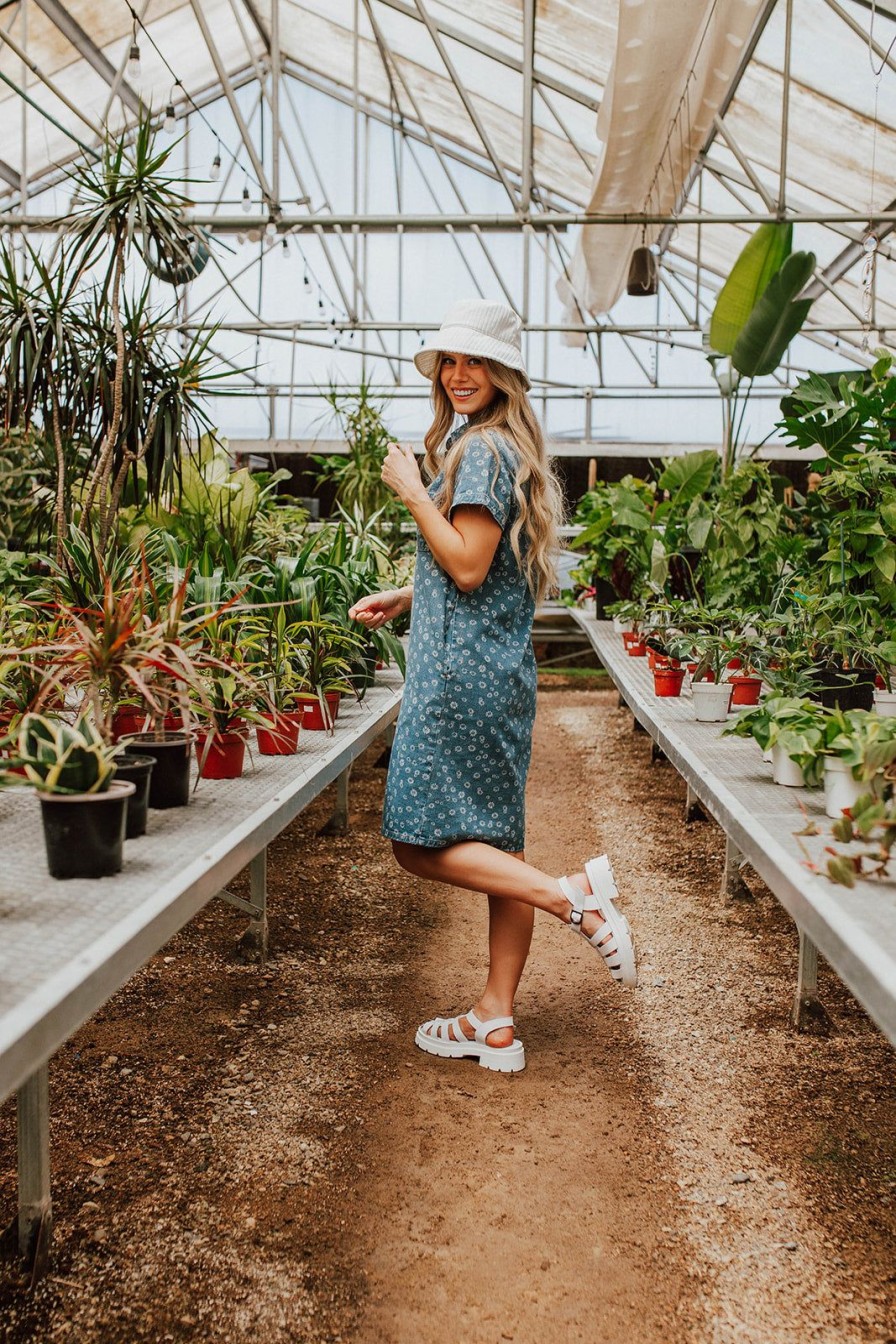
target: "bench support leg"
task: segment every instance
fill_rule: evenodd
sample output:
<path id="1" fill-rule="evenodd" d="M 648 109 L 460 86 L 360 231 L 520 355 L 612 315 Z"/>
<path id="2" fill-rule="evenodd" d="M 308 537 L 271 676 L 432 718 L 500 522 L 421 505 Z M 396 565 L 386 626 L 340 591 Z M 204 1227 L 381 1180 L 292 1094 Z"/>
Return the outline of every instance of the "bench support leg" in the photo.
<path id="1" fill-rule="evenodd" d="M 688 824 L 697 821 L 708 821 L 707 815 L 700 801 L 689 785 L 687 785 L 686 799 L 685 804 L 685 822 Z"/>
<path id="2" fill-rule="evenodd" d="M 651 747 L 651 764 L 668 760 L 666 755 L 657 742 L 653 740 Z"/>
<path id="3" fill-rule="evenodd" d="M 18 1238 L 20 1251 L 32 1269 L 32 1284 L 44 1275 L 49 1264 L 52 1230 L 52 1203 L 50 1179 L 49 1114 L 48 1069 L 46 1063 L 27 1079 L 17 1092 L 18 1163 L 19 1204 L 18 1217 Z"/>
<path id="4" fill-rule="evenodd" d="M 804 932 L 800 929 L 797 980 L 791 1016 L 792 1025 L 799 1031 L 813 1030 L 825 1032 L 830 1029 L 830 1020 L 817 995 L 818 952 L 816 947 Z"/>
<path id="5" fill-rule="evenodd" d="M 752 894 L 741 876 L 741 868 L 744 862 L 743 856 L 730 837 L 726 836 L 726 846 L 722 885 L 722 895 L 724 899 L 729 901 L 740 900 L 752 900 Z"/>
<path id="6" fill-rule="evenodd" d="M 336 782 L 337 788 L 336 806 L 330 818 L 320 830 L 318 834 L 326 836 L 341 836 L 346 834 L 348 830 L 349 810 L 349 781 L 352 768 L 350 764 L 337 778 Z"/>
<path id="7" fill-rule="evenodd" d="M 379 769 L 388 769 L 391 758 L 392 747 L 395 736 L 396 726 L 394 722 L 385 729 L 383 734 L 384 744 L 383 749 L 380 755 L 374 763 L 374 768 Z"/>
<path id="8" fill-rule="evenodd" d="M 250 902 L 244 903 L 240 908 L 248 908 L 251 917 L 251 921 L 240 939 L 237 947 L 238 955 L 242 961 L 252 964 L 264 965 L 267 959 L 268 951 L 267 882 L 267 846 L 250 861 Z"/>
<path id="9" fill-rule="evenodd" d="M 647 730 L 639 721 L 635 716 L 633 722 L 633 732 L 637 734 L 646 734 Z"/>

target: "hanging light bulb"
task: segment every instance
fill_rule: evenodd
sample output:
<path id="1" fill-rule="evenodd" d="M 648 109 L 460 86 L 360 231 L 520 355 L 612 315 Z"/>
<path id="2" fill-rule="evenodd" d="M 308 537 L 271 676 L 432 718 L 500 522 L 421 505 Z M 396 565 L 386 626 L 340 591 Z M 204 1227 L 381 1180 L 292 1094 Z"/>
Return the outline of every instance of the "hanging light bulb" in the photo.
<path id="1" fill-rule="evenodd" d="M 270 216 L 265 227 L 265 234 L 268 239 L 272 239 L 276 237 L 277 231 L 277 227 L 275 219 Z"/>
<path id="2" fill-rule="evenodd" d="M 220 179 L 221 167 L 220 142 L 218 142 L 215 154 L 210 169 L 210 180 L 217 181 Z"/>
<path id="3" fill-rule="evenodd" d="M 282 239 L 282 255 L 285 260 L 289 257 L 289 244 L 287 236 L 284 235 Z"/>
<path id="4" fill-rule="evenodd" d="M 243 246 L 246 241 L 246 237 L 244 233 L 238 232 L 236 235 L 236 240 L 239 246 Z"/>
<path id="5" fill-rule="evenodd" d="M 303 281 L 304 291 L 307 294 L 311 294 L 312 290 L 312 284 L 306 271 Z"/>
<path id="6" fill-rule="evenodd" d="M 163 129 L 165 133 L 170 135 L 174 133 L 176 128 L 176 117 L 175 108 L 173 102 L 169 100 L 165 110 L 165 116 L 163 122 Z"/>
<path id="7" fill-rule="evenodd" d="M 137 84 L 142 80 L 142 72 L 140 50 L 136 37 L 136 28 L 135 28 L 127 62 L 126 71 L 127 77 L 130 83 Z"/>
<path id="8" fill-rule="evenodd" d="M 245 184 L 242 193 L 242 200 L 241 207 L 243 212 L 248 214 L 251 210 L 251 202 L 249 190 L 247 184 Z"/>

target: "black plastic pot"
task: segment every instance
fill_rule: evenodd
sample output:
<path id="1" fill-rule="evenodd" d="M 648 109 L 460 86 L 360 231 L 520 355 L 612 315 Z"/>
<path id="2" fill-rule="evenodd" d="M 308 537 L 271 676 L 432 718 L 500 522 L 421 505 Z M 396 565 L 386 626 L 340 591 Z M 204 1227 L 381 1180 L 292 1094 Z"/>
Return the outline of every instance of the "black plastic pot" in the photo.
<path id="1" fill-rule="evenodd" d="M 126 751 L 116 759 L 115 778 L 129 781 L 135 784 L 135 792 L 128 800 L 126 838 L 131 839 L 142 835 L 146 832 L 151 776 L 157 761 L 152 756 Z"/>
<path id="2" fill-rule="evenodd" d="M 812 680 L 817 688 L 811 698 L 819 700 L 825 708 L 845 711 L 853 709 L 873 710 L 874 704 L 874 690 L 876 675 L 873 669 L 857 669 L 846 671 L 817 666 L 812 673 Z"/>
<path id="3" fill-rule="evenodd" d="M 49 873 L 55 879 L 98 878 L 118 873 L 122 868 L 128 801 L 136 790 L 132 782 L 113 780 L 106 791 L 93 794 L 70 795 L 39 793 Z"/>
<path id="4" fill-rule="evenodd" d="M 670 596 L 676 599 L 687 600 L 698 598 L 702 600 L 704 584 L 698 572 L 702 553 L 698 549 L 686 547 L 679 552 L 669 556 L 669 576 L 668 580 Z"/>
<path id="5" fill-rule="evenodd" d="M 611 582 L 605 578 L 594 576 L 592 580 L 595 591 L 594 599 L 595 605 L 595 619 L 606 619 L 606 607 L 620 600 L 618 595 Z"/>
<path id="6" fill-rule="evenodd" d="M 165 732 L 160 736 L 150 733 L 136 735 L 128 740 L 128 751 L 154 758 L 155 764 L 150 777 L 148 804 L 152 809 L 165 809 L 189 805 L 190 796 L 191 739 L 186 735 L 174 732 Z"/>

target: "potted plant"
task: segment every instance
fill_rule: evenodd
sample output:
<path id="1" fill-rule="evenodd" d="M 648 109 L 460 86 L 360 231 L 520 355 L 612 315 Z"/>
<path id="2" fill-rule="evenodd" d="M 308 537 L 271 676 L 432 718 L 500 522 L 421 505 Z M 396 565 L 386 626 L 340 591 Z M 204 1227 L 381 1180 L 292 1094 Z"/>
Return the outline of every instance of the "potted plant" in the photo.
<path id="1" fill-rule="evenodd" d="M 861 710 L 838 711 L 831 712 L 826 726 L 824 745 L 825 814 L 838 819 L 844 810 L 852 807 L 861 795 L 869 793 L 883 796 L 885 781 L 885 772 L 896 760 L 896 719 Z"/>
<path id="2" fill-rule="evenodd" d="M 804 698 L 772 694 L 757 706 L 745 709 L 733 724 L 724 730 L 724 734 L 753 737 L 763 752 L 771 756 L 774 783 L 791 787 L 819 784 L 827 713 L 817 702 Z"/>
<path id="3" fill-rule="evenodd" d="M 39 714 L 26 714 L 19 728 L 17 761 L 39 796 L 49 872 L 55 878 L 97 878 L 117 873 L 122 869 L 128 798 L 136 791 L 133 783 L 114 779 L 116 748 L 106 743 L 88 710 L 73 725 Z"/>
<path id="4" fill-rule="evenodd" d="M 723 678 L 729 655 L 729 644 L 726 637 L 713 631 L 697 631 L 689 637 L 689 644 L 697 661 L 692 674 L 691 692 L 694 704 L 695 718 L 700 722 L 725 722 L 731 703 L 732 688 Z"/>
<path id="5" fill-rule="evenodd" d="M 297 694 L 297 702 L 303 710 L 303 729 L 332 732 L 342 695 L 353 693 L 350 658 L 363 642 L 359 637 L 336 621 L 317 616 L 315 604 L 313 619 L 299 623 L 296 629 L 296 662 L 301 688 Z"/>
<path id="6" fill-rule="evenodd" d="M 301 683 L 301 675 L 298 668 L 297 629 L 287 624 L 286 610 L 279 606 L 272 618 L 255 619 L 257 638 L 252 641 L 251 661 L 253 673 L 257 679 L 260 695 L 256 708 L 260 717 L 256 722 L 257 744 L 261 755 L 287 755 L 296 753 L 303 714 L 296 699 Z"/>

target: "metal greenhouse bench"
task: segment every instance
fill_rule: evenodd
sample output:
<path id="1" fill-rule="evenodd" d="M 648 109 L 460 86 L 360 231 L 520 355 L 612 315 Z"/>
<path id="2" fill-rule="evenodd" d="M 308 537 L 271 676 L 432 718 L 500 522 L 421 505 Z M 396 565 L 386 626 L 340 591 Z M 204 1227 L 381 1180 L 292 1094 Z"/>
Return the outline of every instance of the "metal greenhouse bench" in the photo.
<path id="1" fill-rule="evenodd" d="M 98 881 L 53 881 L 47 874 L 38 806 L 30 791 L 0 793 L 0 1101 L 17 1090 L 18 1119 L 19 1243 L 23 1254 L 32 1257 L 36 1277 L 46 1264 L 52 1221 L 50 1178 L 48 1061 L 51 1055 L 211 898 L 220 895 L 251 916 L 243 941 L 251 956 L 264 960 L 267 945 L 266 846 L 334 780 L 338 782 L 337 807 L 329 826 L 338 832 L 347 824 L 348 778 L 353 761 L 379 736 L 391 729 L 399 710 L 403 682 L 395 671 L 381 675 L 360 704 L 343 703 L 333 736 L 305 731 L 296 756 L 268 757 L 253 753 L 253 763 L 240 781 L 203 781 L 186 808 L 151 812 L 147 835 L 127 843 L 123 873 Z M 250 869 L 250 901 L 225 892 L 225 884 L 248 865 Z"/>
<path id="2" fill-rule="evenodd" d="M 792 1015 L 795 1026 L 803 1026 L 810 1017 L 823 1015 L 817 999 L 817 958 L 819 952 L 891 1041 L 896 1045 L 896 884 L 865 881 L 849 890 L 811 872 L 806 863 L 806 850 L 815 861 L 831 840 L 819 790 L 783 788 L 772 783 L 770 772 L 751 740 L 719 736 L 720 725 L 695 722 L 689 694 L 676 698 L 656 698 L 646 658 L 629 658 L 613 626 L 574 608 L 573 615 L 637 721 L 651 736 L 655 746 L 681 774 L 687 786 L 686 821 L 694 818 L 698 805 L 716 820 L 727 836 L 723 894 L 730 897 L 746 894 L 739 871 L 747 861 L 760 876 L 798 926 L 799 938 L 798 976 Z M 822 833 L 819 837 L 795 837 L 808 818 L 816 820 Z"/>

